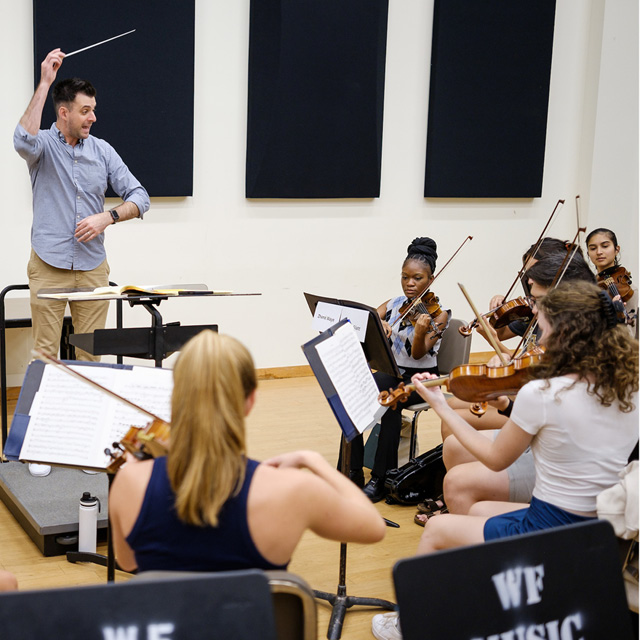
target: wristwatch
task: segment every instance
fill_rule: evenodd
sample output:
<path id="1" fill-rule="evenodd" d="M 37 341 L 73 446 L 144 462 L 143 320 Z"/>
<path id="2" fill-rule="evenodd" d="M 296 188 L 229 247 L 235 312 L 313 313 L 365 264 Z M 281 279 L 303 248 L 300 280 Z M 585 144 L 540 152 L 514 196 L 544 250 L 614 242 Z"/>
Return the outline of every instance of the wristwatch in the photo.
<path id="1" fill-rule="evenodd" d="M 114 224 L 118 222 L 120 219 L 119 215 L 115 209 L 111 209 L 109 212 L 111 215 Z"/>

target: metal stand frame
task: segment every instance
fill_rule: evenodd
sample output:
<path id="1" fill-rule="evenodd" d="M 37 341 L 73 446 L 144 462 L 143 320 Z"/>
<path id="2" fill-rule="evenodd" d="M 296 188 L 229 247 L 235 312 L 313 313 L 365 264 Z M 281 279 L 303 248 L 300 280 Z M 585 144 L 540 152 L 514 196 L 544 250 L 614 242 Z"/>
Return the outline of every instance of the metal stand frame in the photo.
<path id="1" fill-rule="evenodd" d="M 333 606 L 327 634 L 328 640 L 338 640 L 341 636 L 344 619 L 348 609 L 355 605 L 360 606 L 375 607 L 393 611 L 397 609 L 397 604 L 383 599 L 364 597 L 348 596 L 346 589 L 346 571 L 347 543 L 340 543 L 339 582 L 336 594 L 321 591 L 313 589 L 315 597 L 329 602 Z M 351 445 L 342 434 L 341 472 L 348 477 L 350 464 Z"/>

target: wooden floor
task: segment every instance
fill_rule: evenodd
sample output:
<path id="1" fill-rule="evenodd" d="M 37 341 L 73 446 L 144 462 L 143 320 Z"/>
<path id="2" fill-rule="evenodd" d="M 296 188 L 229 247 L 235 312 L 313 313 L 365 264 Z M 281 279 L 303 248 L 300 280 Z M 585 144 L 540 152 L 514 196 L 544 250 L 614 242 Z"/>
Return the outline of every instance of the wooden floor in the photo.
<path id="1" fill-rule="evenodd" d="M 336 463 L 340 436 L 339 428 L 314 376 L 274 380 L 262 380 L 259 385 L 258 401 L 248 421 L 248 452 L 251 457 L 263 459 L 281 452 L 304 448 L 319 451 L 331 464 Z M 395 601 L 391 572 L 395 562 L 414 553 L 422 529 L 413 523 L 414 508 L 383 504 L 377 505 L 381 515 L 400 524 L 400 528 L 387 528 L 386 539 L 375 545 L 349 545 L 347 560 L 347 595 L 374 597 Z M 13 572 L 17 577 L 22 590 L 94 584 L 106 581 L 106 569 L 95 565 L 67 563 L 63 556 L 44 558 L 4 505 L 0 502 L 0 567 Z M 338 584 L 339 543 L 323 540 L 312 534 L 306 534 L 295 552 L 289 570 L 303 577 L 313 589 L 335 593 Z M 342 637 L 346 640 L 371 639 L 370 619 L 378 610 L 354 608 L 347 612 Z M 440 443 L 439 422 L 433 411 L 421 414 L 418 431 L 420 451 L 424 451 Z M 318 602 L 318 638 L 325 638 L 331 610 L 327 603 Z M 117 572 L 117 581 L 130 579 L 128 574 Z"/>

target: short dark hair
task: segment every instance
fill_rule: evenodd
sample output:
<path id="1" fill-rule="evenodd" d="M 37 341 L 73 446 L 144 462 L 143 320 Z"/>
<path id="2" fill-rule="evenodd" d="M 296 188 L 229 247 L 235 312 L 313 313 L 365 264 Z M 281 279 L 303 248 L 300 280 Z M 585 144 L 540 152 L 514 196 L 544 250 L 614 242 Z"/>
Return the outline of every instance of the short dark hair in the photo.
<path id="1" fill-rule="evenodd" d="M 95 98 L 97 94 L 96 90 L 90 82 L 79 78 L 70 78 L 59 81 L 54 87 L 52 93 L 52 97 L 55 111 L 57 116 L 58 110 L 61 104 L 68 103 L 72 103 L 75 99 L 78 93 L 81 93 L 91 97 Z"/>
<path id="2" fill-rule="evenodd" d="M 522 259 L 523 265 L 532 257 L 539 261 L 544 259 L 550 255 L 558 254 L 566 255 L 567 250 L 572 250 L 574 246 L 571 242 L 550 237 L 544 237 L 541 241 L 535 254 L 533 255 L 536 244 L 534 244 L 523 254 Z M 582 256 L 582 251 L 580 247 L 578 251 Z"/>
<path id="3" fill-rule="evenodd" d="M 561 275 L 561 267 L 564 260 L 567 255 L 565 251 L 565 254 L 557 253 L 548 256 L 537 262 L 525 272 L 525 277 L 530 279 L 540 286 L 549 288 L 552 285 L 555 279 Z M 562 282 L 571 281 L 585 281 L 595 284 L 597 279 L 580 253 L 575 253 L 565 266 L 567 267 L 562 276 Z"/>

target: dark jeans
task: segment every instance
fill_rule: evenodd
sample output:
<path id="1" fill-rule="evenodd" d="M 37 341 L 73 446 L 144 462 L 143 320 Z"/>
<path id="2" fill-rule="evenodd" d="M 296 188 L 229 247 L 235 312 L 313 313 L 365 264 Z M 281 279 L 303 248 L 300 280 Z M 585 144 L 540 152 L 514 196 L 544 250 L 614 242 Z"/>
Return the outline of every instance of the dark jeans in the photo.
<path id="1" fill-rule="evenodd" d="M 402 407 L 423 402 L 422 398 L 414 391 L 404 403 L 398 403 L 396 409 L 388 409 L 381 419 L 381 425 L 373 468 L 371 472 L 371 476 L 384 477 L 389 469 L 398 468 L 398 449 L 400 438 L 400 432 L 402 428 Z M 351 458 L 350 471 L 356 471 L 362 469 L 364 460 L 364 441 L 363 436 L 359 435 L 351 441 Z M 397 387 L 400 380 L 391 375 L 376 371 L 373 375 L 379 390 L 386 390 Z M 426 369 L 405 369 L 401 380 L 408 384 L 415 373 L 426 371 L 438 374 L 437 367 Z M 340 460 L 338 466 L 340 469 Z"/>

